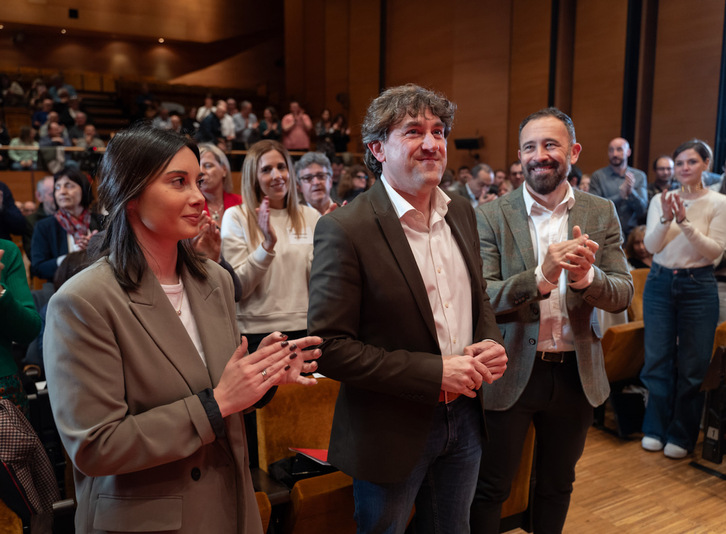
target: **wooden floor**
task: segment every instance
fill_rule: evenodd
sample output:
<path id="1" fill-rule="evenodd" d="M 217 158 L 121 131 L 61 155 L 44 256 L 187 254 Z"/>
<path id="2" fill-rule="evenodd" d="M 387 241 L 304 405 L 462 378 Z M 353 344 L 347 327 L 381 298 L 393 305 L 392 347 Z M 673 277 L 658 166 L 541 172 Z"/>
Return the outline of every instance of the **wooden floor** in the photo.
<path id="1" fill-rule="evenodd" d="M 653 534 L 707 533 L 720 534 L 726 533 L 726 481 L 689 465 L 693 462 L 726 475 L 726 458 L 721 465 L 702 460 L 700 442 L 695 454 L 682 460 L 670 460 L 661 453 L 650 453 L 642 450 L 638 435 L 628 442 L 602 430 L 591 427 L 583 456 L 577 466 L 573 497 L 564 530 L 564 534 L 583 534 L 644 533 Z M 524 533 L 519 528 L 509 532 Z"/>

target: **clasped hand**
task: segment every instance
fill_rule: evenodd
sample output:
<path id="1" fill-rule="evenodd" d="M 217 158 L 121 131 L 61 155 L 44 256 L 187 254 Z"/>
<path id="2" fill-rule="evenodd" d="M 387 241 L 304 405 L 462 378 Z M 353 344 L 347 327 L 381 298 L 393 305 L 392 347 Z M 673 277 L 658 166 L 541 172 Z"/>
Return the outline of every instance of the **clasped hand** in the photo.
<path id="1" fill-rule="evenodd" d="M 678 193 L 674 191 L 672 192 L 665 192 L 661 194 L 661 206 L 664 219 L 671 222 L 675 216 L 676 222 L 683 221 L 686 217 L 686 209 L 685 204 Z"/>
<path id="2" fill-rule="evenodd" d="M 442 390 L 465 395 L 472 398 L 476 397 L 476 392 L 484 382 L 491 383 L 500 378 L 506 369 L 507 359 L 506 352 L 503 346 L 491 340 L 485 340 L 465 347 L 463 355 L 451 355 L 443 356 L 443 363 Z"/>
<path id="3" fill-rule="evenodd" d="M 548 248 L 542 267 L 542 273 L 549 282 L 556 284 L 563 269 L 569 271 L 569 278 L 571 282 L 576 282 L 585 277 L 595 261 L 595 255 L 600 246 L 589 238 L 588 234 L 582 234 L 580 226 L 573 226 L 573 239 L 551 244 Z"/>
<path id="4" fill-rule="evenodd" d="M 317 369 L 316 359 L 321 355 L 320 349 L 302 352 L 307 348 L 322 343 L 322 338 L 315 336 L 309 336 L 295 340 L 287 340 L 287 337 L 279 332 L 274 332 L 263 339 L 256 351 L 246 355 L 248 345 L 246 337 L 242 337 L 242 342 L 235 351 L 225 368 L 218 384 L 214 391 L 214 395 L 223 417 L 240 412 L 252 406 L 273 386 L 289 384 L 312 385 L 318 383 L 314 378 L 302 376 L 301 373 L 311 373 Z"/>

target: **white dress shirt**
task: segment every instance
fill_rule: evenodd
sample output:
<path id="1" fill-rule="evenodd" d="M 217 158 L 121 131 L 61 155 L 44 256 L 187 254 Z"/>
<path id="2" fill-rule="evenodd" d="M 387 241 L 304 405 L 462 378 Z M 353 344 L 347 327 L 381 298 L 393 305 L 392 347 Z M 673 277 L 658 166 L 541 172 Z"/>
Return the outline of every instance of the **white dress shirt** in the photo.
<path id="1" fill-rule="evenodd" d="M 448 211 L 448 204 L 451 200 L 440 188 L 436 188 L 431 200 L 431 210 L 428 222 L 424 219 L 424 215 L 398 194 L 381 174 L 381 179 L 400 221 L 427 291 L 428 298 L 434 318 L 441 355 L 462 354 L 465 347 L 472 344 L 473 330 L 471 280 L 462 254 L 444 218 Z"/>
<path id="2" fill-rule="evenodd" d="M 538 203 L 532 196 L 526 183 L 522 194 L 528 215 L 529 227 L 537 264 L 535 275 L 539 291 L 543 295 L 550 293 L 549 298 L 540 301 L 540 325 L 537 349 L 541 351 L 574 351 L 574 338 L 569 319 L 566 304 L 567 279 L 568 271 L 563 269 L 558 280 L 547 281 L 542 272 L 542 266 L 549 246 L 569 239 L 568 230 L 569 211 L 576 201 L 571 186 L 567 183 L 567 193 L 561 203 L 556 206 L 554 210 L 550 210 Z M 568 284 L 574 289 L 582 289 L 590 285 L 594 277 L 592 266 L 587 275 L 577 282 Z"/>

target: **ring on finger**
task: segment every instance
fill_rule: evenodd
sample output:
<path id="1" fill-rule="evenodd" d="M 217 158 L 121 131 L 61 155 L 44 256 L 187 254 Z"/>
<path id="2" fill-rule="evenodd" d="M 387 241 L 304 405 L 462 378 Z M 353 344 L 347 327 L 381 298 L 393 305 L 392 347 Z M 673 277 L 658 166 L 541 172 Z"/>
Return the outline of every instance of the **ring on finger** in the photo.
<path id="1" fill-rule="evenodd" d="M 262 370 L 261 373 L 264 382 L 265 381 L 268 379 L 268 373 L 266 368 Z"/>

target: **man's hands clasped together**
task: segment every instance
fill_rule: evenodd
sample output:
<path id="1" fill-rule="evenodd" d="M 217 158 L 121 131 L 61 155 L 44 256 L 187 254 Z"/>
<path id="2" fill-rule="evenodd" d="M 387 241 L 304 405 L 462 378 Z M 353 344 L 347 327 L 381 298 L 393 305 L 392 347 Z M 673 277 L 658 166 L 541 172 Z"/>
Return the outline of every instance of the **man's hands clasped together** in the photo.
<path id="1" fill-rule="evenodd" d="M 443 357 L 443 372 L 441 389 L 448 392 L 462 394 L 472 398 L 476 397 L 476 392 L 481 386 L 485 382 L 490 384 L 501 377 L 506 369 L 507 357 L 503 346 L 491 340 L 485 340 L 466 347 L 463 355 L 448 355 Z"/>

